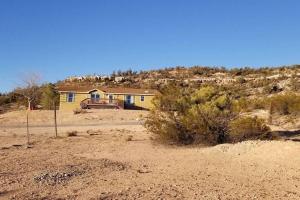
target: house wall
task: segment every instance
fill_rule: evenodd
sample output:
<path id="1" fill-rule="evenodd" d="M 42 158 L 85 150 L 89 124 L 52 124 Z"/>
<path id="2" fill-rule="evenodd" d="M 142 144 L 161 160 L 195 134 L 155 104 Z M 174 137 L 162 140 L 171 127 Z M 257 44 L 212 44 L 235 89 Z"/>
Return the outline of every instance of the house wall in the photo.
<path id="1" fill-rule="evenodd" d="M 154 96 L 155 95 L 143 95 L 131 94 L 132 97 L 133 95 L 134 101 L 134 107 L 138 109 L 151 109 L 153 107 L 152 100 Z M 127 95 L 131 95 L 129 94 L 111 94 L 113 95 L 113 99 L 117 99 L 121 101 L 122 107 L 124 107 L 125 97 Z M 141 96 L 144 96 L 144 101 L 141 101 Z M 108 98 L 107 96 L 106 98 Z"/>
<path id="2" fill-rule="evenodd" d="M 124 95 L 114 94 L 113 95 L 113 99 L 115 99 L 119 100 L 119 103 L 122 108 L 124 108 Z"/>
<path id="3" fill-rule="evenodd" d="M 78 108 L 80 108 L 80 103 L 85 99 L 90 97 L 90 95 L 86 93 L 75 93 L 75 101 L 73 102 L 67 102 L 67 94 L 69 93 L 60 93 L 60 105 L 59 109 L 62 110 L 68 110 L 72 111 Z"/>
<path id="4" fill-rule="evenodd" d="M 80 108 L 80 104 L 84 99 L 89 98 L 90 98 L 90 94 L 86 93 L 75 93 L 75 101 L 73 102 L 67 102 L 67 96 L 68 92 L 61 92 L 60 95 L 60 110 L 68 110 L 72 111 Z M 155 95 L 142 95 L 132 94 L 131 96 L 135 97 L 134 98 L 134 107 L 138 109 L 150 109 L 153 107 L 152 100 L 154 96 Z M 124 108 L 124 106 L 125 98 L 126 94 L 111 94 L 113 95 L 113 99 L 117 99 L 120 100 L 120 106 Z M 96 90 L 98 91 L 96 92 L 100 94 L 100 99 L 108 99 L 108 98 L 107 94 L 100 90 Z M 144 101 L 141 101 L 141 96 L 144 96 Z"/>
<path id="5" fill-rule="evenodd" d="M 99 90 L 95 91 L 100 95 L 100 99 L 104 99 L 102 98 L 106 99 L 105 93 L 103 91 Z"/>
<path id="6" fill-rule="evenodd" d="M 141 96 L 143 96 L 143 95 L 135 95 L 134 98 L 134 103 L 136 107 L 146 109 L 151 109 L 153 107 L 152 100 L 154 96 L 153 95 L 149 96 L 151 95 L 144 95 L 144 99 L 144 101 L 141 101 Z"/>

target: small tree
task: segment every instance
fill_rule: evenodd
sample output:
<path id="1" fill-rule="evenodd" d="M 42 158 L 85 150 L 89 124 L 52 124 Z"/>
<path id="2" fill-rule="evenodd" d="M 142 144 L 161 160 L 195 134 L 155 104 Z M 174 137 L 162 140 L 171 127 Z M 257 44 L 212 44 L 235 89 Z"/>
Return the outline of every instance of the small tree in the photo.
<path id="1" fill-rule="evenodd" d="M 27 100 L 28 106 L 28 110 L 26 114 L 27 128 L 27 145 L 30 145 L 30 141 L 29 124 L 29 115 L 28 111 L 33 109 L 34 108 L 37 101 L 39 100 L 40 92 L 39 84 L 40 78 L 38 75 L 33 73 L 34 74 L 29 74 L 23 78 L 23 86 L 21 87 L 16 88 L 14 92 L 22 96 Z"/>
<path id="2" fill-rule="evenodd" d="M 41 105 L 42 105 L 44 109 L 48 109 L 49 110 L 54 109 L 54 105 L 58 105 L 57 104 L 59 100 L 59 94 L 55 88 L 55 85 L 50 83 L 48 84 L 46 84 L 42 89 Z"/>
<path id="3" fill-rule="evenodd" d="M 55 133 L 55 137 L 59 136 L 58 135 L 57 128 L 57 117 L 56 106 L 58 105 L 59 99 L 59 94 L 57 90 L 55 89 L 55 85 L 50 83 L 43 86 L 42 91 L 41 103 L 43 107 L 43 109 L 54 110 L 54 121 Z"/>
<path id="4" fill-rule="evenodd" d="M 24 77 L 22 81 L 23 81 L 23 86 L 16 88 L 14 92 L 15 93 L 22 96 L 23 97 L 27 100 L 28 110 L 32 110 L 35 106 L 39 99 L 40 95 L 40 90 L 39 86 L 40 76 L 39 76 L 36 74 L 32 73 Z"/>

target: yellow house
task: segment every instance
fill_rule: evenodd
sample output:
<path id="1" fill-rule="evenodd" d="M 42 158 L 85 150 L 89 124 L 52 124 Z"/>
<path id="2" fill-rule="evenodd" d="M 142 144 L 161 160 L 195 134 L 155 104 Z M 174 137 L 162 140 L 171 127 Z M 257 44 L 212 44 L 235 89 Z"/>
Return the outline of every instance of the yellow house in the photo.
<path id="1" fill-rule="evenodd" d="M 74 87 L 67 86 L 63 87 L 58 88 L 60 95 L 60 110 L 74 110 L 79 108 L 88 109 L 103 109 L 107 108 L 130 109 L 144 109 L 149 110 L 152 106 L 152 100 L 155 95 L 158 94 L 158 90 L 146 89 L 124 88 L 117 87 L 117 88 L 100 87 L 102 88 L 86 87 Z"/>

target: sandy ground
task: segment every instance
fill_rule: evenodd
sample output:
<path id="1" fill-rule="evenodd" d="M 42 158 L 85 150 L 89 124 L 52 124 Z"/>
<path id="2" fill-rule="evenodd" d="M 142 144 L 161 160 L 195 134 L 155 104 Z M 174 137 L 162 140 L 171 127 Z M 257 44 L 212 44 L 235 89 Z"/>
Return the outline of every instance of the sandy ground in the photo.
<path id="1" fill-rule="evenodd" d="M 57 120 L 58 124 L 70 124 L 74 125 L 87 124 L 92 124 L 110 121 L 115 121 L 113 122 L 122 121 L 133 121 L 146 116 L 149 111 L 129 110 L 120 110 L 112 109 L 110 110 L 87 110 L 87 113 L 74 115 L 72 111 L 57 111 Z M 29 117 L 30 125 L 53 125 L 54 121 L 54 111 L 36 110 L 29 112 Z M 22 110 L 23 111 L 18 111 L 10 112 L 0 115 L 0 125 L 26 125 L 26 111 Z"/>
<path id="2" fill-rule="evenodd" d="M 129 125 L 125 123 L 135 121 L 147 112 L 137 111 L 130 111 L 112 112 L 105 110 L 75 116 L 71 113 L 60 113 L 60 124 L 68 124 L 73 121 L 76 125 L 59 128 L 59 138 L 53 138 L 54 132 L 52 127 L 31 127 L 31 133 L 32 148 L 26 148 L 26 129 L 13 127 L 9 129 L 8 125 L 15 125 L 23 120 L 20 113 L 8 113 L 0 116 L 0 199 L 300 199 L 300 143 L 292 141 L 249 141 L 236 144 L 224 144 L 213 147 L 170 146 L 159 144 L 152 140 L 152 136 L 138 123 Z M 46 117 L 48 111 L 38 111 L 32 113 L 35 118 L 30 122 L 50 124 L 51 118 Z M 77 130 L 79 135 L 72 137 L 67 137 L 65 133 L 71 130 Z M 91 125 L 80 126 L 86 123 Z M 99 122 L 99 126 L 94 124 Z M 107 122 L 104 126 L 103 121 Z M 94 119 L 90 120 L 92 115 Z"/>

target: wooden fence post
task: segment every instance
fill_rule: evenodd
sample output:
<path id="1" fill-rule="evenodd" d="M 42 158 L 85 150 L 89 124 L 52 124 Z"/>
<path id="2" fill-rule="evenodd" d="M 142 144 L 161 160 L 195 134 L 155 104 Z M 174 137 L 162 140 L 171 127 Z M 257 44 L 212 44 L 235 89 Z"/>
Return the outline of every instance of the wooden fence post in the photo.
<path id="1" fill-rule="evenodd" d="M 26 117 L 27 131 L 27 144 L 29 147 L 30 143 L 30 139 L 29 126 L 29 111 L 28 109 L 26 113 Z"/>
<path id="2" fill-rule="evenodd" d="M 57 126 L 57 117 L 56 106 L 56 102 L 54 101 L 53 105 L 54 103 L 54 118 L 55 132 L 55 137 L 57 138 L 58 137 Z"/>

